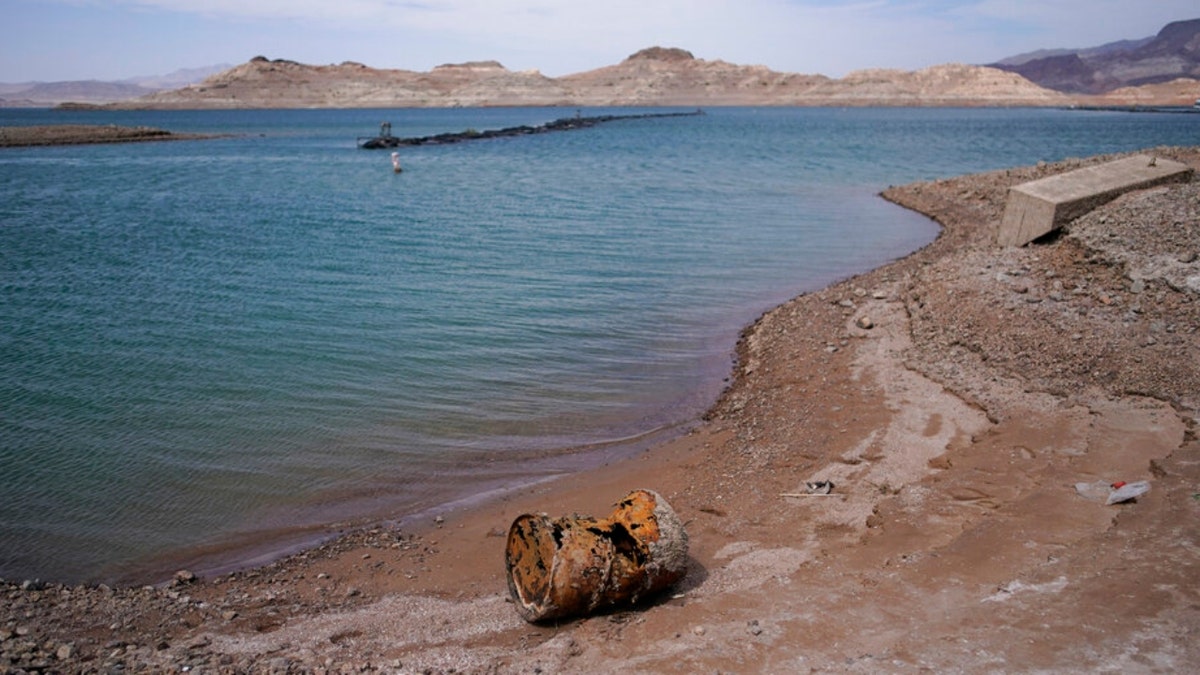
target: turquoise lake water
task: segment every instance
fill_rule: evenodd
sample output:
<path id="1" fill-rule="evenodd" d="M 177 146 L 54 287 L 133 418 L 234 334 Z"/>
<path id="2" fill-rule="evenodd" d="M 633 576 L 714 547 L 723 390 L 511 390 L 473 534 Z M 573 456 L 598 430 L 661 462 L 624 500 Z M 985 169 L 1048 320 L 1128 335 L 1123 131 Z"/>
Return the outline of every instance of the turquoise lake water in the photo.
<path id="1" fill-rule="evenodd" d="M 62 123 L 146 125 L 229 136 L 199 141 L 0 150 L 0 578 L 69 581 L 147 581 L 185 564 L 199 571 L 268 557 L 355 523 L 427 517 L 448 505 L 627 455 L 697 419 L 724 387 L 738 330 L 774 304 L 908 253 L 936 237 L 936 226 L 875 196 L 888 185 L 1105 152 L 1200 143 L 1200 116 L 1038 110 L 717 109 L 704 116 L 616 121 L 586 130 L 401 150 L 405 173 L 392 174 L 388 152 L 358 150 L 354 142 L 388 120 L 402 137 L 540 123 L 575 114 L 573 109 L 148 112 L 0 111 L 0 125 Z M 585 108 L 584 115 L 656 111 Z"/>

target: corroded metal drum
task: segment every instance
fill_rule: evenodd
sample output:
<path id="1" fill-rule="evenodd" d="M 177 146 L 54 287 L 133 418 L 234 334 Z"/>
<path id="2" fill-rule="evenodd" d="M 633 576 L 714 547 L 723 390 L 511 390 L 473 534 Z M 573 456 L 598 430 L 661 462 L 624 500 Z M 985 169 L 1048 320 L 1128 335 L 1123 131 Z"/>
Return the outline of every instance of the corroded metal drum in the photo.
<path id="1" fill-rule="evenodd" d="M 616 505 L 612 514 L 606 519 L 577 516 L 552 519 L 545 514 L 526 514 L 518 517 L 510 528 L 506 549 L 506 565 L 508 585 L 519 614 L 528 621 L 533 622 L 588 614 L 597 610 L 634 605 L 646 597 L 671 586 L 686 575 L 688 538 L 680 520 L 668 503 L 658 494 L 649 490 L 635 490 Z"/>

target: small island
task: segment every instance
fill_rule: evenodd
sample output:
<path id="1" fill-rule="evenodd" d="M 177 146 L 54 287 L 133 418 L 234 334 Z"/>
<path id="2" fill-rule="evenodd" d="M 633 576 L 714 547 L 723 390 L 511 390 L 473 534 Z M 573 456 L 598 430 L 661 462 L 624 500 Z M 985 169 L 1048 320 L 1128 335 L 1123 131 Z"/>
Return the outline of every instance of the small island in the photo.
<path id="1" fill-rule="evenodd" d="M 156 141 L 177 140 L 191 140 L 215 137 L 211 135 L 185 133 L 186 135 L 152 127 L 142 126 L 130 127 L 114 125 L 67 125 L 11 126 L 0 127 L 0 147 L 15 147 Z"/>

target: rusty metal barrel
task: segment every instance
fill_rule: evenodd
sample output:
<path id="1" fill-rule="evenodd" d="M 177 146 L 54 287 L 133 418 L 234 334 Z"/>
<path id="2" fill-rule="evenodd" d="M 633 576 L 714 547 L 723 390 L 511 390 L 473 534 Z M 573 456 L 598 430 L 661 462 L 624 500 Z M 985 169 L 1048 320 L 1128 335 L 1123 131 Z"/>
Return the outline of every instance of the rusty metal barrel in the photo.
<path id="1" fill-rule="evenodd" d="M 585 615 L 599 610 L 633 606 L 645 598 L 666 589 L 686 575 L 688 538 L 681 521 L 665 499 L 652 490 L 635 490 L 615 505 L 613 513 L 606 519 L 578 516 L 551 518 L 545 514 L 526 514 L 518 517 L 510 528 L 506 549 L 506 566 L 508 586 L 518 612 L 527 621 L 534 622 Z"/>

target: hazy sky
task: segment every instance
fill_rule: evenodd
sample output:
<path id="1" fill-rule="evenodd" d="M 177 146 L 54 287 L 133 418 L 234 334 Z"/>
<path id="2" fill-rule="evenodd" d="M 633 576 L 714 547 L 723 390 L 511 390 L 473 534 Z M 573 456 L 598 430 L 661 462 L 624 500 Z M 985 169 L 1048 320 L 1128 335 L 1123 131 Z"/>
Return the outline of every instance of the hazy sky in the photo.
<path id="1" fill-rule="evenodd" d="M 223 63 L 240 64 L 257 55 L 319 65 L 355 60 L 373 67 L 424 71 L 443 63 L 496 59 L 511 70 L 537 69 L 553 77 L 614 64 L 640 49 L 654 45 L 686 48 L 701 59 L 765 65 L 779 71 L 842 76 L 854 69 L 883 66 L 910 70 L 947 62 L 984 63 L 1037 48 L 1094 46 L 1112 41 L 1150 36 L 1171 21 L 1200 17 L 1198 0 L 748 0 L 0 0 L 0 82 L 127 78 Z"/>

